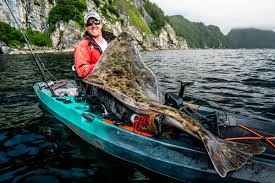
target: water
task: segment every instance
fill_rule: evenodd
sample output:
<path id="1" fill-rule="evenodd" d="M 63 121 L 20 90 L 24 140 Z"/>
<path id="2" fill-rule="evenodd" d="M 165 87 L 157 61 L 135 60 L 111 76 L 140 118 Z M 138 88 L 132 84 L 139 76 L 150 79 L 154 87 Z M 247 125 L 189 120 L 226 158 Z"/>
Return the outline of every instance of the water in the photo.
<path id="1" fill-rule="evenodd" d="M 180 81 L 194 81 L 195 85 L 187 89 L 187 93 L 202 98 L 208 99 L 219 103 L 226 109 L 234 112 L 238 112 L 256 118 L 260 118 L 264 117 L 274 119 L 275 91 L 275 50 L 262 50 L 202 50 L 166 51 L 144 52 L 143 56 L 147 64 L 158 77 L 160 89 L 161 91 L 172 92 L 179 91 Z M 271 113 L 265 111 L 271 110 Z"/>
<path id="2" fill-rule="evenodd" d="M 107 182 L 115 181 L 124 182 L 160 182 L 164 180 L 158 177 L 153 178 L 148 176 L 147 172 L 131 164 L 116 159 L 91 146 L 81 139 L 40 107 L 32 89 L 34 83 L 41 80 L 41 75 L 29 55 L 0 56 L 0 71 L 1 75 L 0 90 L 0 102 L 0 181 L 15 182 Z M 259 118 L 264 120 L 275 121 L 275 50 L 189 50 L 177 51 L 168 51 L 142 52 L 142 56 L 147 65 L 157 76 L 161 92 L 178 92 L 180 81 L 195 81 L 195 85 L 188 88 L 186 92 L 201 98 L 205 98 L 217 102 L 228 110 L 241 113 L 253 118 Z M 46 54 L 40 55 L 46 66 L 58 79 L 72 78 L 71 66 L 73 61 L 72 53 L 64 54 Z"/>

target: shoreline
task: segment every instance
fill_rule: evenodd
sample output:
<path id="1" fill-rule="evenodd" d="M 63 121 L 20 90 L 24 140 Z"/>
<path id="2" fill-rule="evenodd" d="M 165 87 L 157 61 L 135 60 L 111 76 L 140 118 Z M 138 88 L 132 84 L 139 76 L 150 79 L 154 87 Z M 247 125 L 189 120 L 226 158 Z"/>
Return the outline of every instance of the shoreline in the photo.
<path id="1" fill-rule="evenodd" d="M 35 50 L 34 48 L 33 52 L 37 54 L 50 53 L 62 53 L 73 52 L 74 50 L 74 48 L 59 49 L 55 49 L 51 48 L 49 49 L 43 49 Z M 29 50 L 23 49 L 25 50 L 18 50 L 19 53 L 17 54 L 31 54 L 31 51 Z"/>
<path id="2" fill-rule="evenodd" d="M 3 46 L 1 47 L 0 46 L 0 55 L 16 55 L 20 54 L 24 55 L 31 54 L 31 51 L 28 49 L 17 49 L 4 46 Z M 40 48 L 33 48 L 33 52 L 37 54 L 54 53 L 67 53 L 74 52 L 74 48 L 73 47 L 71 48 L 60 49 L 50 48 L 44 48 L 46 49 Z M 186 49 L 140 49 L 141 52 L 151 51 L 155 51 L 172 50 L 176 51 L 183 50 L 250 50 L 257 49 L 255 50 L 262 49 L 273 49 L 271 48 L 258 48 L 248 49 L 244 48 L 234 49 L 230 48 L 222 49 L 209 49 L 193 48 L 190 48 Z M 2 47 L 3 48 L 7 51 L 5 52 L 4 53 L 1 49 Z"/>
<path id="3" fill-rule="evenodd" d="M 2 46 L 1 48 L 0 46 L 0 55 L 13 55 L 20 54 L 24 55 L 31 54 L 31 51 L 28 49 L 21 49 L 11 48 L 6 46 Z M 53 48 L 32 48 L 34 53 L 38 54 L 49 53 L 64 53 L 73 52 L 74 50 L 74 48 L 57 49 Z"/>

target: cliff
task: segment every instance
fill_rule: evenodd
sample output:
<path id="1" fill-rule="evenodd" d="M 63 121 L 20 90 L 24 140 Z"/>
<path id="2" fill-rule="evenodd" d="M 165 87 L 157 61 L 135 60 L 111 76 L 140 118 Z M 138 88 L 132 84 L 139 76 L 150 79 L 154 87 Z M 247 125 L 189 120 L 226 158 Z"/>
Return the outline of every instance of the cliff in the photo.
<path id="1" fill-rule="evenodd" d="M 83 29 L 83 16 L 87 10 L 96 10 L 101 16 L 105 24 L 105 28 L 111 31 L 116 35 L 123 31 L 128 31 L 135 37 L 140 47 L 140 48 L 149 50 L 156 49 L 186 49 L 188 46 L 185 40 L 177 37 L 172 27 L 167 23 L 157 32 L 151 31 L 150 24 L 153 20 L 151 16 L 145 11 L 143 0 L 91 0 L 66 0 L 68 1 L 60 0 L 0 0 L 0 21 L 8 24 L 13 27 L 18 28 L 8 8 L 5 3 L 5 1 L 9 4 L 18 21 L 24 30 L 29 29 L 41 32 L 49 35 L 52 43 L 52 47 L 56 49 L 61 49 L 72 48 L 76 43 L 82 39 Z"/>

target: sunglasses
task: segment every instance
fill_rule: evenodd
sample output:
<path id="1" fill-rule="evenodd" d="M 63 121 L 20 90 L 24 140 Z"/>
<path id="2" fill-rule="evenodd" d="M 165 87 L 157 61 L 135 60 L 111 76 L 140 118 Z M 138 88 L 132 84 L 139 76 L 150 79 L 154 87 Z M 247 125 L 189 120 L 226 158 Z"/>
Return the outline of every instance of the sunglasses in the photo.
<path id="1" fill-rule="evenodd" d="M 86 26 L 92 26 L 93 24 L 98 25 L 102 22 L 99 20 L 93 20 L 88 22 L 87 21 Z"/>

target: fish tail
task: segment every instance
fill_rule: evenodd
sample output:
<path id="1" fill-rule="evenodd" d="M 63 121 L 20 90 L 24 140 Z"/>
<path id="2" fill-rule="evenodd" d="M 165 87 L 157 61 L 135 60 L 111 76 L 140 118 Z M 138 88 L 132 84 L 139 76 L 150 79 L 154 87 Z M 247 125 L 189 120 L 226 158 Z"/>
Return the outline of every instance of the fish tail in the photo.
<path id="1" fill-rule="evenodd" d="M 201 133 L 199 134 L 205 146 L 211 160 L 216 170 L 221 177 L 225 177 L 227 173 L 227 172 L 241 168 L 247 161 L 251 156 L 255 155 L 260 154 L 265 151 L 265 147 L 262 147 L 248 144 L 226 141 L 218 138 L 213 135 L 209 132 L 205 130 L 205 133 Z"/>

